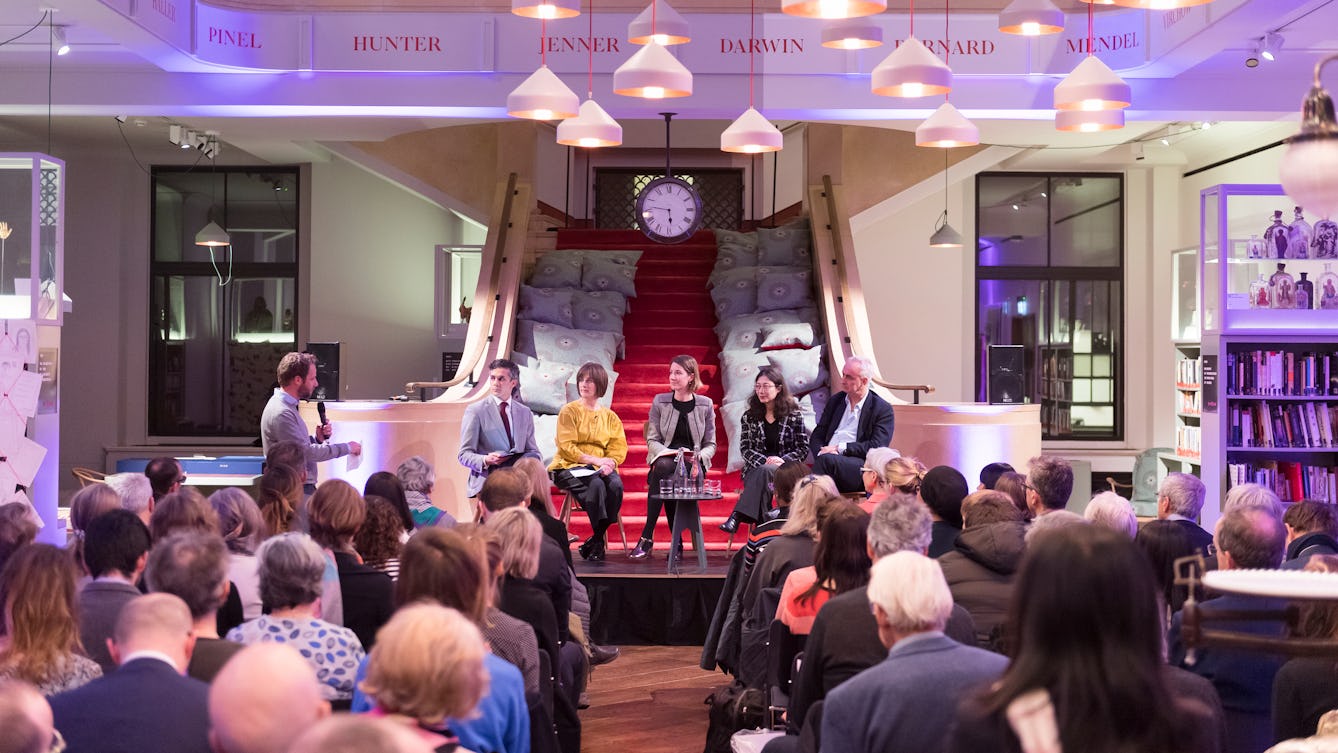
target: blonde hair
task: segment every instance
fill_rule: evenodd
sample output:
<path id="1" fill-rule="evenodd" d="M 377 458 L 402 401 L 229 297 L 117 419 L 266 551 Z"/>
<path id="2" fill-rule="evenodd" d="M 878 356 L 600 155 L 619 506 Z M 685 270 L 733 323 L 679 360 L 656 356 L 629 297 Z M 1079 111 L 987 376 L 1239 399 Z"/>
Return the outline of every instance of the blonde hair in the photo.
<path id="1" fill-rule="evenodd" d="M 513 507 L 491 513 L 484 526 L 495 532 L 502 546 L 502 560 L 505 573 L 509 576 L 530 579 L 537 574 L 541 542 L 542 530 L 537 518 L 527 510 L 517 507 Z"/>
<path id="2" fill-rule="evenodd" d="M 556 516 L 552 504 L 551 490 L 552 484 L 546 468 L 540 460 L 530 457 L 525 457 L 516 462 L 512 468 L 525 474 L 530 479 L 530 493 L 528 499 L 532 502 L 538 499 L 543 505 L 543 509 L 551 516 Z"/>
<path id="3" fill-rule="evenodd" d="M 489 688 L 489 677 L 483 663 L 487 652 L 482 635 L 476 626 L 456 610 L 435 604 L 418 603 L 400 609 L 378 633 L 376 643 L 370 654 L 366 678 L 360 688 L 374 699 L 383 712 L 406 715 L 427 726 L 436 726 L 447 718 L 468 719 Z"/>
<path id="4" fill-rule="evenodd" d="M 810 474 L 797 481 L 791 501 L 789 516 L 781 530 L 781 535 L 794 535 L 805 534 L 815 539 L 818 538 L 819 510 L 832 501 L 842 499 L 833 479 L 824 475 Z"/>
<path id="5" fill-rule="evenodd" d="M 919 461 L 912 457 L 899 456 L 892 459 L 888 462 L 882 474 L 888 487 L 900 491 L 910 494 L 916 494 L 927 471 L 926 467 Z"/>

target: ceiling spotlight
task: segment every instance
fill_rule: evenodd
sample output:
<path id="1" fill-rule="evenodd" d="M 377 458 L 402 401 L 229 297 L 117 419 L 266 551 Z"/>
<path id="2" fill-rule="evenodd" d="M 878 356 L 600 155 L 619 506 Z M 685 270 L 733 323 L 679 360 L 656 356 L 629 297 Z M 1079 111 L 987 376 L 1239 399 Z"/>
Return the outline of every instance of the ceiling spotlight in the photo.
<path id="1" fill-rule="evenodd" d="M 63 56 L 69 53 L 71 49 L 66 36 L 65 27 L 61 26 L 51 26 L 51 43 L 58 56 Z"/>
<path id="2" fill-rule="evenodd" d="M 1251 50 L 1245 61 L 1246 68 L 1255 68 L 1259 65 L 1262 48 L 1262 39 L 1254 41 Z"/>
<path id="3" fill-rule="evenodd" d="M 1282 49 L 1284 42 L 1284 38 L 1277 32 L 1270 31 L 1265 34 L 1262 41 L 1262 47 L 1259 54 L 1265 60 L 1272 62 L 1276 60 L 1276 56 Z"/>

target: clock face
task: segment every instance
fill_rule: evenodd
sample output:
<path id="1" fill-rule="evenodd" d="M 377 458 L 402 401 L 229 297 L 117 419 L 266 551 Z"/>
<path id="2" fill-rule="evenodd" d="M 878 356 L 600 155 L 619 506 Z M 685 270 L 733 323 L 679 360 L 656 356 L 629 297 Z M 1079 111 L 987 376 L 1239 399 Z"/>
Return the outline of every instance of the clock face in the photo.
<path id="1" fill-rule="evenodd" d="M 687 240 L 700 226 L 702 221 L 700 196 L 692 186 L 682 179 L 673 177 L 663 177 L 650 182 L 637 197 L 636 210 L 641 229 L 650 239 L 665 243 L 675 243 Z"/>

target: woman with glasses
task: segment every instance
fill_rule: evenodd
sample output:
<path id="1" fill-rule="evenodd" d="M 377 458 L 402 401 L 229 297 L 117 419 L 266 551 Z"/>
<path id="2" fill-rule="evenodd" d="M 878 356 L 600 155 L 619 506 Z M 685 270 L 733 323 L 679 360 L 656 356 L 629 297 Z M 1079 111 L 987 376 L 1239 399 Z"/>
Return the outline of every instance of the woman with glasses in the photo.
<path id="1" fill-rule="evenodd" d="M 740 447 L 744 462 L 742 474 L 744 485 L 734 510 L 720 528 L 727 533 L 735 533 L 741 521 L 754 524 L 761 520 L 770 505 L 776 471 L 786 462 L 802 461 L 808 453 L 809 434 L 804 425 L 796 401 L 790 396 L 781 371 L 773 366 L 762 366 L 755 380 L 754 393 L 749 399 L 749 406 L 742 419 Z"/>
<path id="2" fill-rule="evenodd" d="M 897 451 L 888 447 L 876 447 L 869 451 L 860 470 L 864 489 L 868 497 L 858 505 L 870 515 L 880 502 L 890 497 L 893 491 L 888 483 L 887 475 L 893 461 L 900 459 Z"/>

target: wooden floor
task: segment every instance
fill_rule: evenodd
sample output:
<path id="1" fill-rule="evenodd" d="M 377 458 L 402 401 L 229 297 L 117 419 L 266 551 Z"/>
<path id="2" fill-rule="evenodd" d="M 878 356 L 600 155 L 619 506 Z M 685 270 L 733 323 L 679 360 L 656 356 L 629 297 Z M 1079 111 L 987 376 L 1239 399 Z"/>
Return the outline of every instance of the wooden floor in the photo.
<path id="1" fill-rule="evenodd" d="M 702 647 L 626 646 L 617 660 L 595 669 L 588 688 L 591 706 L 582 712 L 582 753 L 693 753 L 704 748 L 708 710 L 703 701 L 714 686 L 725 683 L 727 676 L 719 672 L 706 672 L 698 666 Z"/>

